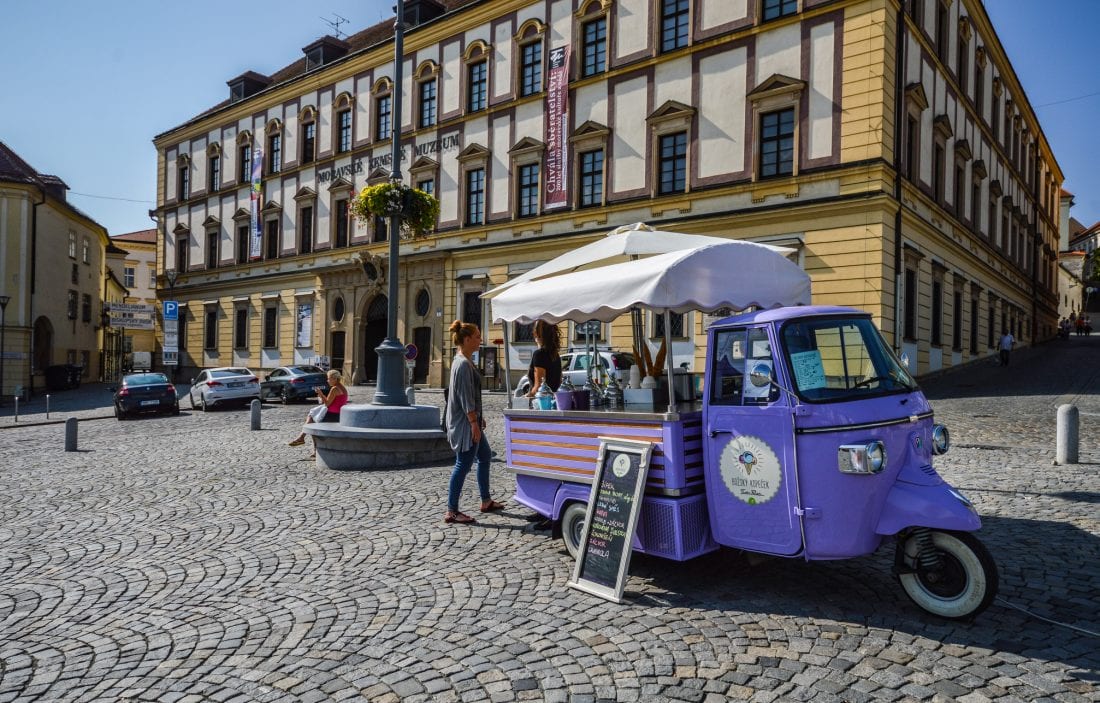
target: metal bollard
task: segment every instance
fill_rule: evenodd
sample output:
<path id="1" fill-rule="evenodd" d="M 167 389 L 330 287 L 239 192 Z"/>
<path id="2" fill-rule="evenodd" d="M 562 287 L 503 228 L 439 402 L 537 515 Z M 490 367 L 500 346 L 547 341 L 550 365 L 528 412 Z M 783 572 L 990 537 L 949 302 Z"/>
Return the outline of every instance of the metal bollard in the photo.
<path id="1" fill-rule="evenodd" d="M 49 419 L 50 415 L 50 396 L 48 393 L 45 397 L 46 403 L 46 409 L 45 411 L 46 419 Z"/>
<path id="2" fill-rule="evenodd" d="M 258 399 L 252 399 L 250 408 L 251 413 L 251 430 L 261 430 L 261 401 Z"/>
<path id="3" fill-rule="evenodd" d="M 1076 406 L 1069 404 L 1063 404 L 1057 409 L 1056 464 L 1077 464 L 1079 457 L 1079 412 Z"/>
<path id="4" fill-rule="evenodd" d="M 78 439 L 78 419 L 70 417 L 65 422 L 65 452 L 73 452 L 77 451 Z"/>
<path id="5" fill-rule="evenodd" d="M 17 423 L 19 420 L 19 396 L 14 396 L 14 418 L 13 422 Z"/>
<path id="6" fill-rule="evenodd" d="M 409 406 L 415 406 L 415 388 L 411 385 L 406 388 L 405 394 L 407 402 Z"/>

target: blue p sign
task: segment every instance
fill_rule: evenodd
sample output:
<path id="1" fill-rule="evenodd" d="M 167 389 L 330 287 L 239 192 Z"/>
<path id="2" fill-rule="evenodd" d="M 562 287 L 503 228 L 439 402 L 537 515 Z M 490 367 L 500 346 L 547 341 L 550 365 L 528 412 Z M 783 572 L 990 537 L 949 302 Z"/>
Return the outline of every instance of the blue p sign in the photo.
<path id="1" fill-rule="evenodd" d="M 178 320 L 178 301 L 163 301 L 163 320 Z"/>

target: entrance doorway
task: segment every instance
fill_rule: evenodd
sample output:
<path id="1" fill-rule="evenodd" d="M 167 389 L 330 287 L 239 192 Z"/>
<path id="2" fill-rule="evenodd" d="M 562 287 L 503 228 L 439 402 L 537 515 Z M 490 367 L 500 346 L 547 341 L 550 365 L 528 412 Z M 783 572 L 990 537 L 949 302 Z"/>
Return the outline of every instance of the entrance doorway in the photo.
<path id="1" fill-rule="evenodd" d="M 52 364 L 53 334 L 53 326 L 49 319 L 43 316 L 38 318 L 34 323 L 33 336 L 33 367 L 35 371 L 42 372 Z"/>
<path id="2" fill-rule="evenodd" d="M 338 370 L 343 374 L 345 359 L 345 345 L 346 333 L 343 331 L 335 331 L 331 333 L 329 349 L 330 364 L 330 368 Z"/>
<path id="3" fill-rule="evenodd" d="M 378 356 L 375 350 L 385 340 L 388 323 L 388 299 L 384 294 L 378 294 L 367 306 L 363 336 L 363 358 L 364 380 L 371 383 L 377 382 L 378 368 Z"/>
<path id="4" fill-rule="evenodd" d="M 417 348 L 417 355 L 413 372 L 413 383 L 417 383 L 422 384 L 427 382 L 430 363 L 431 351 L 431 327 L 418 327 L 413 329 L 413 343 Z"/>

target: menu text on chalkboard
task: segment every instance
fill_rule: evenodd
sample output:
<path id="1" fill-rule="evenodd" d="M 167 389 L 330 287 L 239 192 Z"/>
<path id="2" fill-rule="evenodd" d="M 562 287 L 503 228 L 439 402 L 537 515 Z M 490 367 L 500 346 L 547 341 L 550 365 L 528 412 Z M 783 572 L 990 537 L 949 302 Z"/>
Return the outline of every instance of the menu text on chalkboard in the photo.
<path id="1" fill-rule="evenodd" d="M 653 443 L 601 437 L 600 450 L 589 500 L 584 530 L 570 586 L 621 603 L 630 557 L 633 537 L 644 491 Z"/>

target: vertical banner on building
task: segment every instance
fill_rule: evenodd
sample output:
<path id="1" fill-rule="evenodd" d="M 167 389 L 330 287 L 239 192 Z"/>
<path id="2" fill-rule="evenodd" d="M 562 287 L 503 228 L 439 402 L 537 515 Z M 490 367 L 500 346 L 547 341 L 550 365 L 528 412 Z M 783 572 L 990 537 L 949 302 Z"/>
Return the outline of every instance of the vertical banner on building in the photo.
<path id="1" fill-rule="evenodd" d="M 568 80 L 569 46 L 551 49 L 549 56 L 549 67 L 546 103 L 546 141 L 544 210 L 567 206 L 568 162 Z"/>
<path id="2" fill-rule="evenodd" d="M 300 348 L 312 347 L 312 328 L 313 306 L 312 302 L 299 302 L 297 308 L 297 333 L 296 346 Z"/>
<path id="3" fill-rule="evenodd" d="M 261 147 L 254 144 L 252 148 L 251 179 L 251 234 L 249 252 L 249 258 L 254 260 L 261 258 L 262 233 L 261 210 L 263 206 L 262 199 L 262 181 L 263 153 Z"/>

